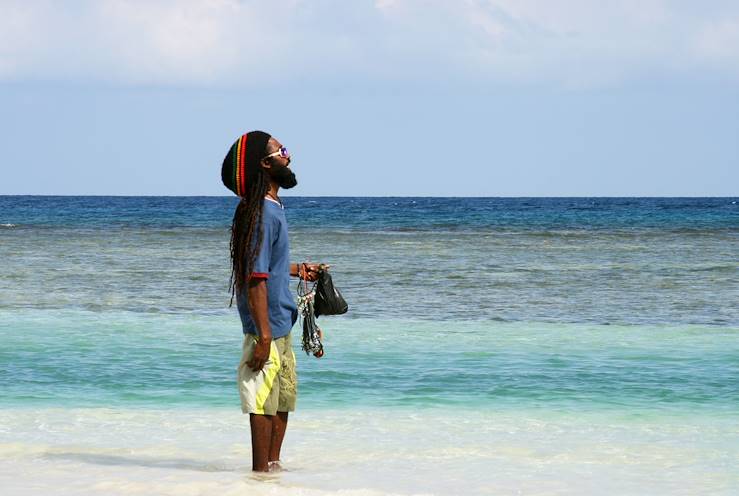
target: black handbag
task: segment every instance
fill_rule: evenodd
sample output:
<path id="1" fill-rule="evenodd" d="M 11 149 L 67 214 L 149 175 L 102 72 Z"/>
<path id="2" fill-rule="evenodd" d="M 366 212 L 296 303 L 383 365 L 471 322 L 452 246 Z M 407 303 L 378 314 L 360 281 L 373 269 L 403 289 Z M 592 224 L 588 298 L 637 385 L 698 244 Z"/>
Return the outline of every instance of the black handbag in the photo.
<path id="1" fill-rule="evenodd" d="M 314 302 L 314 311 L 316 318 L 320 315 L 339 315 L 348 312 L 348 305 L 337 288 L 333 284 L 332 278 L 327 269 L 321 267 L 319 271 Z"/>

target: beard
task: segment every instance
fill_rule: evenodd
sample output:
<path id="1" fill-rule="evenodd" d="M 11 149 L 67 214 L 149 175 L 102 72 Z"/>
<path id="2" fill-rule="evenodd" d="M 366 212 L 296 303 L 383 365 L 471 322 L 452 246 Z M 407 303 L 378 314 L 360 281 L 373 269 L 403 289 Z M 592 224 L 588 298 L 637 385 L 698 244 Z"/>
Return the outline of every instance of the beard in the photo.
<path id="1" fill-rule="evenodd" d="M 291 189 L 297 185 L 297 180 L 295 174 L 286 166 L 276 166 L 272 165 L 274 166 L 270 170 L 270 175 L 273 180 L 277 183 L 280 188 L 287 189 Z"/>

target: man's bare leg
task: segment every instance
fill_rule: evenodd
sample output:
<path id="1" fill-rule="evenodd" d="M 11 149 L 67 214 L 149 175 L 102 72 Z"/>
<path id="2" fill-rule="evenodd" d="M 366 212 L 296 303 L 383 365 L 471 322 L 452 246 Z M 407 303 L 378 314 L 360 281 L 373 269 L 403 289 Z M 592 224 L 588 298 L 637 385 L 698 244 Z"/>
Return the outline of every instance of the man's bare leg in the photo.
<path id="1" fill-rule="evenodd" d="M 269 452 L 269 462 L 278 462 L 280 459 L 280 453 L 288 422 L 288 412 L 281 412 L 279 410 L 273 418 L 271 434 L 271 440 Z"/>
<path id="2" fill-rule="evenodd" d="M 270 450 L 270 442 L 272 434 L 274 416 L 250 414 L 251 439 L 252 445 L 252 457 L 253 461 L 252 470 L 266 472 L 269 470 L 268 457 Z"/>

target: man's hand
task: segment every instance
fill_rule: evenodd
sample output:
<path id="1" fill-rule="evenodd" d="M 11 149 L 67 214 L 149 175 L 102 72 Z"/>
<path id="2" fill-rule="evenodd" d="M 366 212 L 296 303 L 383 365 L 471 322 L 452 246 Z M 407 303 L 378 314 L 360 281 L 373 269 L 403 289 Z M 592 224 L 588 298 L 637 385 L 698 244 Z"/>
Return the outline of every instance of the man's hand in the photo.
<path id="1" fill-rule="evenodd" d="M 317 280 L 321 266 L 326 270 L 330 267 L 329 265 L 316 263 L 304 263 L 298 264 L 298 276 L 302 279 L 313 282 Z"/>
<path id="2" fill-rule="evenodd" d="M 270 354 L 272 336 L 268 313 L 268 293 L 265 279 L 250 279 L 248 283 L 248 300 L 249 310 L 258 330 L 258 338 L 253 353 L 252 358 L 246 363 L 250 368 L 255 371 L 261 370 L 268 359 Z"/>
<path id="3" fill-rule="evenodd" d="M 269 357 L 271 348 L 272 339 L 271 336 L 266 338 L 260 337 L 257 341 L 252 356 L 251 360 L 247 361 L 247 365 L 254 371 L 261 371 Z"/>

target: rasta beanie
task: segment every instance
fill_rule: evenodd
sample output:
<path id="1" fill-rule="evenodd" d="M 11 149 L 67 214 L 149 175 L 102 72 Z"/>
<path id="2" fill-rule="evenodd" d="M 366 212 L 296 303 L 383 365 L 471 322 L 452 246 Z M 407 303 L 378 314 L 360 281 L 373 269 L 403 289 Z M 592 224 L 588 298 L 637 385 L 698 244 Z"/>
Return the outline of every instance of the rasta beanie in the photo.
<path id="1" fill-rule="evenodd" d="M 250 181 L 260 172 L 259 163 L 266 154 L 267 143 L 271 136 L 263 131 L 252 131 L 241 136 L 231 147 L 223 161 L 221 175 L 223 184 L 238 196 L 242 197 L 246 195 L 248 181 Z"/>

